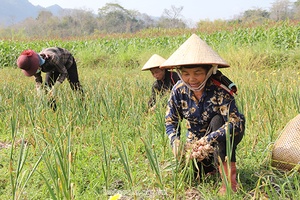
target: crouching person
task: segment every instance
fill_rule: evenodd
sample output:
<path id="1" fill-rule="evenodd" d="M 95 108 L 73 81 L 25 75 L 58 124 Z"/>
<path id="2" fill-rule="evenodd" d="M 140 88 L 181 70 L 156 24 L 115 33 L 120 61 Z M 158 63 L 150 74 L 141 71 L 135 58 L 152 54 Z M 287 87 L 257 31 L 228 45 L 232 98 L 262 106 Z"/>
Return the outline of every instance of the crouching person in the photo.
<path id="1" fill-rule="evenodd" d="M 160 97 L 166 94 L 167 93 L 168 95 L 170 91 L 179 79 L 179 78 L 176 72 L 173 72 L 166 69 L 162 69 L 158 67 L 166 60 L 164 58 L 156 54 L 155 54 L 150 57 L 150 58 L 145 64 L 142 69 L 142 71 L 146 71 L 149 70 L 154 78 L 156 79 L 153 84 L 152 87 L 152 94 L 148 102 L 148 106 L 150 111 L 154 111 L 155 110 L 158 97 Z"/>
<path id="2" fill-rule="evenodd" d="M 197 35 L 193 34 L 190 38 L 177 49 L 161 66 L 161 68 L 176 68 L 178 74 L 181 80 L 172 89 L 168 103 L 165 121 L 166 131 L 172 145 L 174 156 L 178 157 L 178 142 L 180 139 L 180 133 L 177 129 L 182 119 L 186 119 L 187 123 L 187 144 L 193 145 L 197 145 L 197 152 L 189 152 L 191 158 L 197 159 L 197 166 L 193 166 L 199 175 L 213 173 L 218 168 L 223 181 L 222 185 L 219 192 L 222 196 L 226 193 L 228 184 L 225 184 L 226 177 L 233 192 L 237 192 L 236 169 L 236 149 L 244 134 L 245 124 L 244 114 L 240 113 L 236 104 L 234 96 L 226 89 L 213 81 L 213 75 L 217 73 L 218 68 L 225 68 L 230 66 L 226 62 L 203 41 Z M 226 147 L 231 149 L 230 155 L 227 155 Z M 225 138 L 229 138 L 229 144 L 227 139 Z"/>

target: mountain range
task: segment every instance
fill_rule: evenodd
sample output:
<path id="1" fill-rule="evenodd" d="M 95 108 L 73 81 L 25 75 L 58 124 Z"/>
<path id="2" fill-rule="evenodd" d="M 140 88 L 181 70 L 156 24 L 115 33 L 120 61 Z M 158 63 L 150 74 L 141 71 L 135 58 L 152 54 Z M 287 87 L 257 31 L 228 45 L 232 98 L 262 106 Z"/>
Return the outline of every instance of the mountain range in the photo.
<path id="1" fill-rule="evenodd" d="M 15 24 L 24 20 L 29 17 L 36 18 L 38 15 L 40 11 L 50 11 L 53 15 L 57 15 L 64 10 L 64 9 L 57 5 L 53 5 L 45 8 L 46 7 L 39 6 L 35 6 L 32 4 L 27 0 L 0 0 L 0 6 L 1 4 L 0 11 L 0 27 L 3 26 L 9 26 Z"/>

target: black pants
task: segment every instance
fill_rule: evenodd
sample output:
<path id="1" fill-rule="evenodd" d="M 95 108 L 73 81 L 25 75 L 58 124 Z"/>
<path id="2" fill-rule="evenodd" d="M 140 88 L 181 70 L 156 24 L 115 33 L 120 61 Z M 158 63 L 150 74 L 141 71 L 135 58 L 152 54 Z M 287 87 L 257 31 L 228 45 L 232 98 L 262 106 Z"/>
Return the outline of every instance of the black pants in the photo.
<path id="1" fill-rule="evenodd" d="M 226 140 L 224 141 L 215 143 L 214 146 L 216 147 L 216 151 L 207 158 L 200 162 L 197 162 L 197 166 L 198 167 L 194 166 L 194 169 L 200 169 L 195 171 L 196 174 L 201 177 L 201 175 L 213 172 L 216 170 L 216 166 L 218 163 L 219 156 L 223 163 L 224 162 L 227 155 L 226 148 Z M 230 138 L 231 156 L 231 162 L 236 162 L 236 150 L 237 146 L 242 139 L 244 134 L 245 133 L 241 133 L 235 136 L 231 136 Z M 217 130 L 222 126 L 225 124 L 225 123 L 221 115 L 217 115 L 212 118 L 212 119 L 209 125 L 209 127 L 207 133 L 210 133 Z"/>
<path id="2" fill-rule="evenodd" d="M 231 152 L 230 159 L 231 162 L 236 162 L 236 150 L 237 146 L 240 142 L 242 139 L 244 135 L 244 132 L 240 133 L 238 135 L 230 136 L 230 140 L 229 143 Z M 227 146 L 226 139 L 225 141 L 219 142 L 218 141 L 215 145 L 217 148 L 217 154 L 216 156 L 220 157 L 223 163 L 225 160 L 226 156 L 229 157 L 229 155 L 227 155 L 227 149 L 226 151 Z M 223 118 L 220 116 L 218 116 L 218 118 Z M 223 122 L 223 119 L 222 120 Z"/>

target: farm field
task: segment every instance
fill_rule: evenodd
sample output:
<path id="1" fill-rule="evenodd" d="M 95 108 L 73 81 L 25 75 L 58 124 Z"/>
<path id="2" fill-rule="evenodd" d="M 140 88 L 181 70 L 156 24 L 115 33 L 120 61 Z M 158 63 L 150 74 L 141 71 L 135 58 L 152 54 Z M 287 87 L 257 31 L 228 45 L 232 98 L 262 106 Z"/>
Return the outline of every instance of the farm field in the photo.
<path id="1" fill-rule="evenodd" d="M 232 67 L 220 70 L 238 85 L 237 105 L 246 118 L 246 129 L 245 136 L 237 149 L 237 163 L 239 190 L 236 194 L 230 194 L 222 198 L 217 195 L 221 182 L 218 174 L 206 178 L 200 183 L 192 182 L 189 178 L 189 166 L 182 171 L 180 163 L 174 160 L 164 126 L 165 108 L 163 102 L 167 101 L 168 95 L 162 99 L 153 113 L 147 112 L 147 103 L 151 93 L 151 86 L 154 80 L 149 72 L 142 72 L 141 68 L 151 55 L 156 53 L 166 58 L 172 54 L 193 32 L 186 31 L 178 34 L 144 34 L 128 37 L 116 37 L 61 40 L 0 40 L 0 126 L 0 199 L 106 199 L 120 193 L 124 199 L 296 199 L 300 194 L 300 175 L 298 171 L 283 172 L 271 166 L 272 147 L 285 125 L 300 112 L 300 25 L 289 26 L 283 23 L 268 27 L 257 27 L 215 32 L 208 34 L 195 31 L 198 36 L 204 40 L 226 60 Z M 15 65 L 16 59 L 22 50 L 29 48 L 37 51 L 50 46 L 59 46 L 71 50 L 78 62 L 79 78 L 84 88 L 86 96 L 83 102 L 70 89 L 66 80 L 58 91 L 58 110 L 54 113 L 48 108 L 46 96 L 37 97 L 35 89 L 34 78 L 26 78 Z"/>

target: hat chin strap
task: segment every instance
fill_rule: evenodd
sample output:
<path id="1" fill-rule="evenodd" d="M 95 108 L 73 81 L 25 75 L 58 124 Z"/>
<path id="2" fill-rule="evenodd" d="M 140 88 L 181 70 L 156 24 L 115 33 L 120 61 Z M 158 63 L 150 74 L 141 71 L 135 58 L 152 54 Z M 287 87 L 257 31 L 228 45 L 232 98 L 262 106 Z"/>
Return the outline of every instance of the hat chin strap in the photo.
<path id="1" fill-rule="evenodd" d="M 179 71 L 177 67 L 176 69 L 177 73 L 180 78 L 183 82 L 190 90 L 195 91 L 201 91 L 205 86 L 207 81 L 210 77 L 212 74 L 216 74 L 218 67 L 218 65 L 212 65 L 212 66 L 209 70 L 206 76 L 206 79 L 202 82 L 198 88 L 193 88 L 187 83 L 183 80 L 181 75 L 180 73 L 180 69 Z"/>

